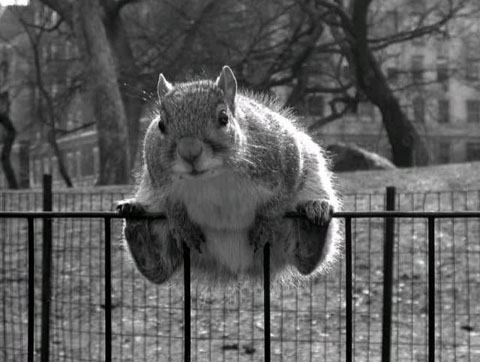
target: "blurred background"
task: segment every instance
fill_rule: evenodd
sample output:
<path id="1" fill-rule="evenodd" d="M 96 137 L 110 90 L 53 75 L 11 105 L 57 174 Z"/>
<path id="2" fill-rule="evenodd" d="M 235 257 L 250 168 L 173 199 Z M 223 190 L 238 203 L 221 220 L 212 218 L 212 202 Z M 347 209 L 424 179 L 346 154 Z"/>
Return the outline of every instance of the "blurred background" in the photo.
<path id="1" fill-rule="evenodd" d="M 43 173 L 53 173 L 55 183 L 68 186 L 124 184 L 132 182 L 132 170 L 138 167 L 141 155 L 141 139 L 156 97 L 155 88 L 160 71 L 172 82 L 206 77 L 215 78 L 224 64 L 232 66 L 241 87 L 275 95 L 285 106 L 292 107 L 307 130 L 333 154 L 336 170 L 406 167 L 480 160 L 480 54 L 479 3 L 475 0 L 397 0 L 388 2 L 377 0 L 275 0 L 271 1 L 243 0 L 185 0 L 167 1 L 145 0 L 22 0 L 1 0 L 0 12 L 0 139 L 2 150 L 1 188 L 39 187 Z"/>

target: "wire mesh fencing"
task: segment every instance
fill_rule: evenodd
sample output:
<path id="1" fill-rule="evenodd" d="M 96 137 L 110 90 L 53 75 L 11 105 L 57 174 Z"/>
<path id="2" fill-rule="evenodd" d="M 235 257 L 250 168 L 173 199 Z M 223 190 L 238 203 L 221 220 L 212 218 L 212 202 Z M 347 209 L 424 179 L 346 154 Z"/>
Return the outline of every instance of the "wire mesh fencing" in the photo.
<path id="1" fill-rule="evenodd" d="M 269 319 L 271 356 L 273 361 L 347 360 L 347 303 L 351 304 L 353 322 L 351 354 L 354 361 L 381 361 L 384 264 L 384 218 L 353 218 L 351 222 L 352 250 L 351 299 L 346 296 L 346 264 L 344 259 L 326 275 L 305 288 L 272 290 L 270 297 Z M 52 221 L 52 263 L 49 329 L 49 353 L 51 361 L 105 361 L 105 316 L 105 223 L 100 219 L 57 218 Z M 178 279 L 165 286 L 155 286 L 146 282 L 134 268 L 123 248 L 120 235 L 121 220 L 112 220 L 111 281 L 111 348 L 113 361 L 179 361 L 185 359 L 184 287 Z M 478 218 L 442 218 L 435 221 L 435 274 L 434 347 L 436 361 L 475 361 L 480 357 L 480 223 Z M 201 286 L 194 286 L 191 292 L 190 329 L 191 361 L 263 361 L 265 344 L 264 294 L 262 290 L 246 286 L 212 292 Z M 391 361 L 426 361 L 429 354 L 429 279 L 428 220 L 420 218 L 397 218 L 394 224 L 394 247 L 391 317 Z M 28 342 L 28 223 L 25 219 L 0 218 L 0 235 L 2 242 L 0 280 L 2 284 L 0 334 L 2 359 L 6 361 L 27 360 Z M 396 195 L 396 209 L 404 211 L 464 211 L 480 209 L 480 191 L 411 193 Z M 112 210 L 114 203 L 125 196 L 126 190 L 115 192 L 54 192 L 53 211 L 89 211 Z M 42 258 L 42 222 L 35 219 L 34 271 L 35 281 L 34 351 L 36 360 L 40 358 L 42 334 L 41 312 Z M 2 192 L 0 196 L 0 210 L 37 211 L 42 209 L 42 194 L 33 192 Z M 361 212 L 385 210 L 385 194 L 345 195 L 345 210 Z"/>

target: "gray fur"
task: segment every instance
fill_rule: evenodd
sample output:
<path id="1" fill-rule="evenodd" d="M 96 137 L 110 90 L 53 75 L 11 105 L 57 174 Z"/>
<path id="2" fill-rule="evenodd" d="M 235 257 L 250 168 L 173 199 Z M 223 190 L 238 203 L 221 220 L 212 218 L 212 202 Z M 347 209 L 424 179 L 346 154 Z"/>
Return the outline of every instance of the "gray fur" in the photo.
<path id="1" fill-rule="evenodd" d="M 257 280 L 262 271 L 261 248 L 267 243 L 271 244 L 271 267 L 274 282 L 284 285 L 295 285 L 310 280 L 325 271 L 338 256 L 341 235 L 338 220 L 330 218 L 330 210 L 339 210 L 340 202 L 333 187 L 332 176 L 322 149 L 296 125 L 289 110 L 284 110 L 267 97 L 241 91 L 236 93 L 233 106 L 228 105 L 229 100 L 219 83 L 225 79 L 225 68 L 216 82 L 202 80 L 174 85 L 168 92 L 159 92 L 158 107 L 145 136 L 143 157 L 144 163 L 141 179 L 134 198 L 120 203 L 120 207 L 133 204 L 146 211 L 168 213 L 167 221 L 149 221 L 142 229 L 136 221 L 126 220 L 125 237 L 133 258 L 142 274 L 153 282 L 160 283 L 168 279 L 181 264 L 183 241 L 191 248 L 193 274 L 212 283 L 237 281 L 243 278 Z M 175 146 L 184 137 L 200 139 L 205 148 L 202 163 L 191 165 L 180 159 Z M 184 177 L 183 167 L 202 167 L 206 165 L 206 179 Z M 297 209 L 304 212 L 306 219 L 283 219 L 284 212 Z M 219 108 L 228 112 L 229 122 L 225 127 L 219 126 L 217 120 Z M 229 245 L 238 249 L 240 261 L 229 255 Z M 159 122 L 163 122 L 166 132 L 162 133 L 159 129 Z M 243 242 L 244 232 L 250 247 L 246 248 Z M 238 220 L 238 215 L 244 215 L 243 220 Z M 155 259 L 158 264 L 152 266 Z"/>

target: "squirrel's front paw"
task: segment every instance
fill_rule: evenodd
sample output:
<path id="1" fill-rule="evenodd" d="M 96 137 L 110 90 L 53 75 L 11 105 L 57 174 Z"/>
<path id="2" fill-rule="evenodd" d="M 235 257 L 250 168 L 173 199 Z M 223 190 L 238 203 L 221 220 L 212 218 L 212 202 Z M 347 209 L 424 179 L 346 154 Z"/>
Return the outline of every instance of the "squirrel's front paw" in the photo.
<path id="1" fill-rule="evenodd" d="M 127 199 L 118 202 L 116 208 L 116 210 L 119 215 L 127 217 L 128 216 L 137 216 L 145 213 L 145 210 L 143 206 L 138 202 L 134 200 L 136 199 Z"/>
<path id="2" fill-rule="evenodd" d="M 311 200 L 297 205 L 297 212 L 301 215 L 305 217 L 313 224 L 319 226 L 328 226 L 332 218 L 333 212 L 333 208 L 327 200 Z"/>

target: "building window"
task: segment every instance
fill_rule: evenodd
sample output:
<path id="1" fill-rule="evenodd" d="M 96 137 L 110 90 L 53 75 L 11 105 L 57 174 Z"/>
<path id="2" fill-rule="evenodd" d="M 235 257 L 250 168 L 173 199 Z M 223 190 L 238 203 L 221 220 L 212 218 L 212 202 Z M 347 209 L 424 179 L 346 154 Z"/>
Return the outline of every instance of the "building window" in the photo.
<path id="1" fill-rule="evenodd" d="M 467 122 L 472 123 L 480 123 L 480 100 L 468 100 L 466 101 L 467 115 Z"/>
<path id="2" fill-rule="evenodd" d="M 413 55 L 411 59 L 411 71 L 412 79 L 414 83 L 420 83 L 423 79 L 424 68 L 423 66 L 424 56 L 422 55 Z"/>
<path id="3" fill-rule="evenodd" d="M 443 141 L 438 143 L 438 150 L 437 159 L 439 163 L 449 163 L 450 161 L 450 143 L 446 141 Z"/>
<path id="4" fill-rule="evenodd" d="M 466 63 L 465 74 L 467 80 L 474 81 L 479 79 L 479 63 L 478 59 L 472 58 L 470 57 L 466 59 Z"/>
<path id="5" fill-rule="evenodd" d="M 439 100 L 438 101 L 438 123 L 449 123 L 450 121 L 450 103 L 448 99 L 441 99 Z"/>
<path id="6" fill-rule="evenodd" d="M 82 167 L 81 165 L 82 171 L 82 175 L 85 176 L 89 176 L 94 174 L 94 156 L 92 148 L 88 147 L 87 147 L 83 149 Z"/>
<path id="7" fill-rule="evenodd" d="M 449 41 L 445 37 L 441 36 L 435 38 L 435 44 L 434 42 L 436 53 L 437 55 L 443 56 L 448 58 L 449 52 L 449 45 L 450 45 Z"/>
<path id="8" fill-rule="evenodd" d="M 415 46 L 424 46 L 426 43 L 425 38 L 424 36 L 420 36 L 412 39 L 412 44 Z"/>
<path id="9" fill-rule="evenodd" d="M 421 97 L 417 97 L 413 99 L 413 107 L 414 119 L 416 122 L 423 123 L 425 122 L 425 100 Z"/>
<path id="10" fill-rule="evenodd" d="M 66 41 L 64 44 L 64 55 L 66 60 L 70 60 L 72 56 L 72 45 L 70 41 Z"/>
<path id="11" fill-rule="evenodd" d="M 34 174 L 34 184 L 39 184 L 42 177 L 42 164 L 40 159 L 36 159 L 34 162 L 35 167 Z"/>
<path id="12" fill-rule="evenodd" d="M 469 161 L 479 161 L 480 159 L 480 142 L 470 142 L 466 144 L 466 160 Z"/>
<path id="13" fill-rule="evenodd" d="M 447 59 L 444 57 L 439 57 L 437 60 L 437 81 L 444 84 L 443 85 L 444 87 L 448 87 L 449 74 L 448 63 Z"/>
<path id="14" fill-rule="evenodd" d="M 44 157 L 43 160 L 43 174 L 49 174 L 51 175 L 51 161 L 50 157 Z"/>
<path id="15" fill-rule="evenodd" d="M 322 95 L 315 94 L 308 97 L 307 98 L 307 111 L 309 115 L 316 116 L 323 116 L 324 114 L 324 99 Z"/>

